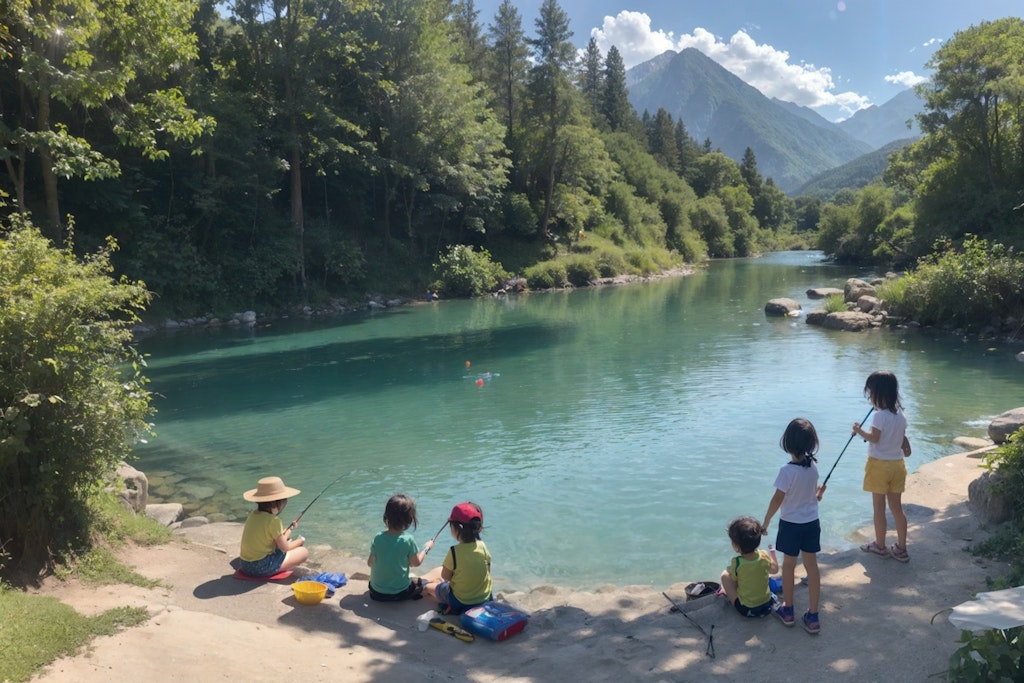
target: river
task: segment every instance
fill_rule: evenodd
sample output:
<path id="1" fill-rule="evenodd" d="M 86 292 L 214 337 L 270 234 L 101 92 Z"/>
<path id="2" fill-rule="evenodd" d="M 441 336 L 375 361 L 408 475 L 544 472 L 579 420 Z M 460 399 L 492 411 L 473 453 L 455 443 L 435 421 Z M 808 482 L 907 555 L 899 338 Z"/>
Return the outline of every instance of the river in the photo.
<path id="1" fill-rule="evenodd" d="M 482 505 L 497 589 L 543 584 L 585 588 L 607 583 L 663 585 L 695 578 L 715 578 L 733 553 L 724 528 L 735 515 L 764 516 L 776 470 L 787 460 L 777 443 L 790 418 L 804 416 L 818 427 L 822 477 L 831 468 L 869 406 L 861 391 L 872 370 L 892 369 L 899 377 L 914 451 L 909 468 L 957 451 L 955 436 L 984 436 L 991 417 L 1022 404 L 1024 365 L 1013 359 L 1018 347 L 967 339 L 939 331 L 886 329 L 862 333 L 827 331 L 796 318 L 767 318 L 762 308 L 771 297 L 791 297 L 811 311 L 821 305 L 806 296 L 809 287 L 841 287 L 849 276 L 871 278 L 872 273 L 826 264 L 818 252 L 783 252 L 762 258 L 718 261 L 692 275 L 638 284 L 414 305 L 323 320 L 280 321 L 247 329 L 225 328 L 153 336 L 139 343 L 156 398 L 155 436 L 136 448 L 137 467 L 149 475 L 156 498 L 184 502 L 190 513 L 241 521 L 250 507 L 240 496 L 260 477 L 275 473 L 302 490 L 282 516 L 289 521 L 335 477 L 346 475 L 311 507 L 300 527 L 307 539 L 365 556 L 389 495 L 402 490 L 418 500 L 421 544 L 441 526 L 452 504 L 468 499 Z M 824 548 L 848 548 L 852 531 L 871 522 L 870 498 L 860 487 L 866 444 L 855 438 L 836 467 L 821 509 Z"/>

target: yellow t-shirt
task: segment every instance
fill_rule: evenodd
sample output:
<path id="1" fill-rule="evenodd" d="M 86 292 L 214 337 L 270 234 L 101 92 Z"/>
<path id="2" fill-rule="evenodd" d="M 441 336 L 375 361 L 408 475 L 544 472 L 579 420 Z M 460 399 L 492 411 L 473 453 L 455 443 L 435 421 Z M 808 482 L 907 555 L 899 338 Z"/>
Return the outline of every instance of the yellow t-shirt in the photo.
<path id="1" fill-rule="evenodd" d="M 276 538 L 284 532 L 284 525 L 278 517 L 268 512 L 256 510 L 250 513 L 244 526 L 241 542 L 239 555 L 242 560 L 249 562 L 254 562 L 262 559 L 272 553 L 276 547 Z"/>
<path id="2" fill-rule="evenodd" d="M 747 560 L 739 556 L 735 557 L 728 569 L 730 576 L 737 582 L 737 597 L 742 605 L 749 608 L 759 607 L 770 600 L 769 580 L 770 558 L 768 552 L 759 549 L 755 560 Z"/>
<path id="3" fill-rule="evenodd" d="M 443 562 L 443 566 L 453 571 L 450 587 L 456 599 L 464 605 L 477 605 L 489 599 L 492 591 L 492 584 L 489 569 L 491 558 L 489 551 L 483 541 L 479 540 L 471 543 L 461 543 L 451 547 Z"/>

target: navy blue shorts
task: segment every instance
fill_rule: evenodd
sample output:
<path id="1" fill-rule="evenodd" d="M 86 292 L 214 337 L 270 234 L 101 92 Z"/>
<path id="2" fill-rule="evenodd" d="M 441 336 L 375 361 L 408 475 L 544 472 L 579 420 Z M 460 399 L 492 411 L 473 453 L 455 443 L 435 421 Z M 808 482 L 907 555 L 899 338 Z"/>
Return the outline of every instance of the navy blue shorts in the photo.
<path id="1" fill-rule="evenodd" d="M 774 603 L 773 599 L 769 599 L 769 601 L 760 606 L 751 608 L 743 605 L 738 598 L 734 601 L 734 606 L 738 613 L 745 617 L 752 618 L 759 618 L 767 616 L 771 611 Z"/>
<path id="2" fill-rule="evenodd" d="M 244 560 L 240 560 L 240 568 L 242 572 L 250 576 L 264 577 L 276 574 L 283 563 L 286 553 L 279 548 L 275 548 L 272 553 L 259 560 L 250 562 Z"/>
<path id="3" fill-rule="evenodd" d="M 820 552 L 820 521 L 816 519 L 811 522 L 800 524 L 780 520 L 775 546 L 778 551 L 789 556 L 798 556 L 801 552 L 816 553 Z"/>

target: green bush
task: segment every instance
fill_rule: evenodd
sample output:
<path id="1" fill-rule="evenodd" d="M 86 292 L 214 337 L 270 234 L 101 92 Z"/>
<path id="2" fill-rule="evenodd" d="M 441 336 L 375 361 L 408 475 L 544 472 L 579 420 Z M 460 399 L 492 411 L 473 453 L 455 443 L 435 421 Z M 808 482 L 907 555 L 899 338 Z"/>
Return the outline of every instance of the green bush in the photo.
<path id="1" fill-rule="evenodd" d="M 442 255 L 434 268 L 436 280 L 435 287 L 447 296 L 479 296 L 496 290 L 510 275 L 500 264 L 492 261 L 490 253 L 484 248 L 477 252 L 472 246 L 462 245 L 453 245 L 446 254 Z"/>
<path id="2" fill-rule="evenodd" d="M 566 267 L 564 263 L 557 261 L 546 261 L 534 265 L 526 269 L 524 274 L 530 289 L 546 289 L 566 287 L 569 283 Z"/>
<path id="3" fill-rule="evenodd" d="M 947 678 L 951 681 L 970 683 L 981 681 L 1019 681 L 1024 667 L 1024 627 L 1016 627 L 1006 630 L 992 629 L 975 634 L 969 631 L 962 631 L 959 642 L 963 644 L 951 656 Z"/>
<path id="4" fill-rule="evenodd" d="M 1010 576 L 996 581 L 995 589 L 1019 585 L 1024 578 L 1024 427 L 1009 437 L 1000 447 L 986 456 L 984 467 L 997 471 L 999 475 L 992 484 L 994 493 L 1000 494 L 1011 507 L 1009 520 L 987 539 L 972 549 L 976 554 L 1004 559 L 1011 563 Z M 1017 681 L 1024 667 L 1024 626 L 1004 630 L 992 629 L 977 634 L 963 630 L 960 640 L 962 644 L 951 656 L 948 678 L 952 681 Z"/>
<path id="5" fill-rule="evenodd" d="M 565 265 L 566 275 L 570 283 L 577 287 L 588 286 L 590 282 L 599 278 L 600 274 L 599 270 L 594 259 L 589 257 L 580 256 L 566 260 Z"/>
<path id="6" fill-rule="evenodd" d="M 600 251 L 597 255 L 596 260 L 596 264 L 600 277 L 612 277 L 630 272 L 630 267 L 621 251 L 617 250 L 606 249 Z"/>
<path id="7" fill-rule="evenodd" d="M 970 236 L 959 250 L 950 245 L 937 246 L 936 254 L 921 260 L 915 270 L 880 291 L 891 313 L 909 317 L 925 325 L 943 325 L 976 330 L 999 321 L 1024 317 L 1024 257 L 1000 244 L 989 244 L 986 240 Z"/>
<path id="8" fill-rule="evenodd" d="M 56 554 L 89 546 L 90 499 L 119 461 L 127 459 L 136 440 L 149 432 L 150 399 L 141 370 L 144 362 L 130 345 L 132 325 L 149 298 L 143 283 L 112 279 L 109 257 L 116 246 L 111 240 L 106 249 L 81 261 L 70 250 L 56 249 L 25 219 L 16 216 L 0 232 L 0 340 L 0 528 L 0 534 L 13 563 L 34 567 L 50 564 Z"/>

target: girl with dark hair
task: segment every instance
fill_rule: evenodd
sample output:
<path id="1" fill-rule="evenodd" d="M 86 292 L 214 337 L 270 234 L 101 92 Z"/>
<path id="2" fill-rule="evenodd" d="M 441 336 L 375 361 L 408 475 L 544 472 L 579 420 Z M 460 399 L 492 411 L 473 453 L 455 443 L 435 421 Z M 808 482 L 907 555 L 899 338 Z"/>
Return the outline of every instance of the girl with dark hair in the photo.
<path id="1" fill-rule="evenodd" d="M 875 540 L 860 547 L 863 551 L 882 556 L 889 556 L 903 563 L 910 561 L 907 549 L 907 519 L 902 507 L 901 496 L 905 489 L 907 472 L 904 459 L 912 453 L 906 434 L 907 421 L 903 413 L 897 378 L 891 371 L 875 371 L 867 379 L 863 390 L 874 408 L 870 431 L 865 431 L 860 423 L 854 423 L 853 432 L 868 441 L 868 455 L 862 489 L 872 494 Z M 886 548 L 887 517 L 886 505 L 893 514 L 897 540 L 891 548 Z"/>
<path id="2" fill-rule="evenodd" d="M 770 501 L 762 526 L 762 534 L 767 535 L 770 522 L 775 513 L 779 512 L 780 519 L 775 546 L 784 556 L 782 567 L 783 602 L 773 611 L 787 628 L 796 624 L 793 605 L 795 569 L 799 555 L 807 573 L 809 609 L 802 615 L 802 623 L 806 631 L 812 634 L 820 633 L 818 610 L 820 595 L 820 573 L 816 556 L 820 549 L 820 524 L 818 512 L 816 455 L 819 443 L 815 428 L 807 419 L 797 418 L 789 423 L 780 441 L 780 446 L 790 457 L 790 461 L 781 467 L 774 483 L 775 493 Z"/>

